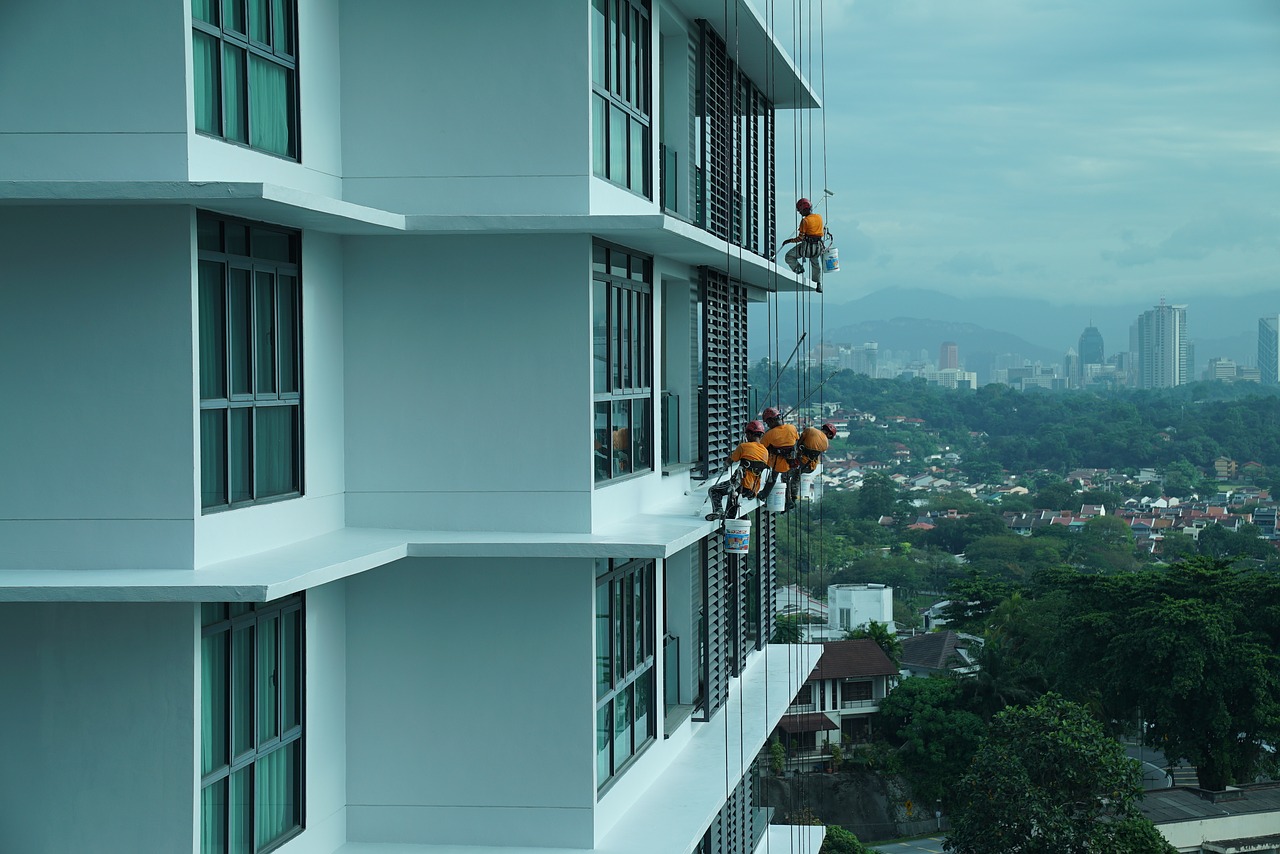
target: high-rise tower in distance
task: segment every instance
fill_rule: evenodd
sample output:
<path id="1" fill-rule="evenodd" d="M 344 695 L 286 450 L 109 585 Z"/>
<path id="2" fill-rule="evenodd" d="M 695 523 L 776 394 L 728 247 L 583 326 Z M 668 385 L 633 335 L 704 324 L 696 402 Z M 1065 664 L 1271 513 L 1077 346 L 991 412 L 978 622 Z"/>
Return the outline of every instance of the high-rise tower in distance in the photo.
<path id="1" fill-rule="evenodd" d="M 941 344 L 939 354 L 938 366 L 940 370 L 955 370 L 959 368 L 958 355 L 958 347 L 955 341 L 946 341 Z"/>
<path id="2" fill-rule="evenodd" d="M 1260 373 L 1261 382 L 1265 384 L 1280 384 L 1280 315 L 1260 317 L 1258 323 L 1257 365 Z"/>
<path id="3" fill-rule="evenodd" d="M 1190 378 L 1190 348 L 1186 333 L 1186 305 L 1167 305 L 1162 298 L 1159 305 L 1139 316 L 1137 323 L 1138 385 L 1142 388 L 1166 388 L 1186 383 Z"/>
<path id="4" fill-rule="evenodd" d="M 1105 364 L 1105 353 L 1103 337 L 1098 329 L 1091 324 L 1081 333 L 1077 348 L 1080 364 Z"/>

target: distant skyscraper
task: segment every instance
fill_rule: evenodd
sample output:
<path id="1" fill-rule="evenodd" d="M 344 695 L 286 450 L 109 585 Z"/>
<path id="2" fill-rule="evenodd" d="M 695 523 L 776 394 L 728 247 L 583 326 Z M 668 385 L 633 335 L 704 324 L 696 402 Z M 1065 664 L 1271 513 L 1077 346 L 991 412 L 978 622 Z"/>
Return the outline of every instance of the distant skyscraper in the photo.
<path id="1" fill-rule="evenodd" d="M 1139 316 L 1137 322 L 1137 343 L 1139 388 L 1165 388 L 1179 385 L 1191 380 L 1190 348 L 1186 333 L 1186 306 L 1167 305 L 1162 299 L 1159 305 Z"/>
<path id="2" fill-rule="evenodd" d="M 1063 374 L 1070 388 L 1079 388 L 1083 383 L 1083 374 L 1079 358 L 1074 349 L 1068 348 L 1063 358 Z"/>
<path id="3" fill-rule="evenodd" d="M 958 345 L 954 342 L 948 341 L 942 343 L 940 349 L 938 366 L 939 370 L 955 370 L 959 368 L 958 355 Z"/>
<path id="4" fill-rule="evenodd" d="M 1078 354 L 1080 364 L 1105 364 L 1105 355 L 1103 338 L 1099 330 L 1091 325 L 1081 333 L 1078 344 Z"/>
<path id="5" fill-rule="evenodd" d="M 1258 335 L 1257 366 L 1259 370 L 1261 382 L 1265 384 L 1280 384 L 1280 316 L 1269 316 L 1260 318 L 1258 324 Z"/>

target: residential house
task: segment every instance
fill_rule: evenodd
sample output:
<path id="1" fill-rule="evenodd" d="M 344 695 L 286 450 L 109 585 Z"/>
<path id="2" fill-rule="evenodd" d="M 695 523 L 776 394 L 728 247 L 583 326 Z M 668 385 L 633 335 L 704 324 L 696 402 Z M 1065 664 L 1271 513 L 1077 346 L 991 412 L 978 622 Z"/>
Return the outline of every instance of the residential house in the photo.
<path id="1" fill-rule="evenodd" d="M 1214 477 L 1219 481 L 1230 481 L 1235 479 L 1238 471 L 1237 463 L 1233 460 L 1225 457 L 1219 456 L 1213 462 Z"/>
<path id="2" fill-rule="evenodd" d="M 797 694 L 778 725 L 776 733 L 788 751 L 788 757 L 802 767 L 809 763 L 822 763 L 834 744 L 854 745 L 868 741 L 872 734 L 871 719 L 897 682 L 898 670 L 881 648 L 871 639 L 824 642 L 822 654 L 815 669 Z"/>
<path id="3" fill-rule="evenodd" d="M 11 407 L 0 425 L 0 733 L 0 849 L 9 852 L 230 852 L 443 854 L 456 851 L 753 852 L 764 838 L 752 761 L 818 657 L 816 647 L 765 652 L 774 615 L 775 521 L 754 507 L 751 553 L 729 556 L 701 504 L 748 417 L 746 307 L 781 290 L 811 290 L 772 261 L 794 189 L 774 186 L 778 111 L 817 108 L 816 94 L 768 23 L 747 0 L 473 0 L 467 3 L 162 0 L 6 4 L 0 44 L 9 84 L 0 88 L 0 388 Z M 459 465 L 515 414 L 522 423 L 556 426 L 554 453 L 501 453 L 492 464 Z M 459 601 L 483 602 L 483 631 Z"/>

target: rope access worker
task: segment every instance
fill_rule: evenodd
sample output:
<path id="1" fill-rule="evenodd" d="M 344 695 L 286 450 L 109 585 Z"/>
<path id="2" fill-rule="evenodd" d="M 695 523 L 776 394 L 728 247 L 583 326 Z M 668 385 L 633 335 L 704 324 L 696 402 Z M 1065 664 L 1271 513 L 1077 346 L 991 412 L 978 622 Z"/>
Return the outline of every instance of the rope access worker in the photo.
<path id="1" fill-rule="evenodd" d="M 768 461 L 772 471 L 767 484 L 761 492 L 761 497 L 767 497 L 779 477 L 785 478 L 795 459 L 799 435 L 794 425 L 784 423 L 781 411 L 771 406 L 760 412 L 761 417 L 769 428 L 761 440 L 769 454 Z"/>
<path id="2" fill-rule="evenodd" d="M 833 424 L 827 423 L 820 428 L 807 427 L 800 435 L 797 447 L 795 464 L 788 471 L 785 480 L 787 487 L 787 507 L 793 506 L 799 495 L 800 474 L 815 472 L 822 455 L 829 448 L 829 440 L 835 437 L 837 431 Z"/>
<path id="3" fill-rule="evenodd" d="M 705 517 L 708 521 L 726 518 L 737 518 L 741 497 L 755 498 L 759 491 L 763 474 L 768 468 L 768 451 L 760 441 L 765 432 L 765 425 L 757 420 L 747 424 L 745 430 L 747 440 L 739 444 L 729 457 L 730 463 L 739 462 L 738 467 L 727 482 L 714 485 L 708 491 L 713 511 Z M 728 512 L 721 511 L 727 498 Z"/>
<path id="4" fill-rule="evenodd" d="M 802 218 L 798 227 L 797 236 L 783 241 L 783 245 L 796 244 L 784 257 L 785 262 L 794 273 L 803 274 L 804 268 L 799 258 L 809 258 L 810 277 L 818 293 L 822 293 L 822 256 L 824 249 L 824 241 L 825 229 L 822 217 L 813 210 L 811 202 L 806 198 L 800 198 L 796 203 L 796 209 Z"/>

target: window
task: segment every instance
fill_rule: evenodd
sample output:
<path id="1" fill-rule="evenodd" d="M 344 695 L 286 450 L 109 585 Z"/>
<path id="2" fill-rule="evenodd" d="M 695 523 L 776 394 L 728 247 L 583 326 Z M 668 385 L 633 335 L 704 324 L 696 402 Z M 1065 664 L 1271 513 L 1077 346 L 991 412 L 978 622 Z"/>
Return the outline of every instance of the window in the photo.
<path id="1" fill-rule="evenodd" d="M 651 33 L 648 3 L 643 0 L 592 0 L 592 84 L 593 171 L 595 175 L 646 197 L 651 198 L 651 140 L 650 117 Z"/>
<path id="2" fill-rule="evenodd" d="M 203 603 L 202 609 L 201 666 L 201 854 L 252 854 L 270 850 L 302 829 L 303 648 L 303 605 L 301 595 L 270 603 Z"/>
<path id="3" fill-rule="evenodd" d="M 298 159 L 296 24 L 296 0 L 192 0 L 192 47 L 196 131 L 291 159 Z"/>
<path id="4" fill-rule="evenodd" d="M 597 561 L 596 597 L 597 723 L 597 788 L 601 787 L 618 773 L 646 744 L 654 739 L 656 730 L 654 666 L 656 614 L 653 561 L 602 560 Z"/>
<path id="5" fill-rule="evenodd" d="M 652 259 L 598 243 L 594 248 L 593 281 L 594 466 L 596 483 L 652 469 L 653 364 L 652 341 Z"/>
<path id="6" fill-rule="evenodd" d="M 839 620 L 839 626 L 841 629 L 848 630 L 851 628 L 851 608 L 838 608 Z"/>
<path id="7" fill-rule="evenodd" d="M 871 700 L 873 696 L 873 687 L 871 681 L 844 681 L 841 686 L 841 702 L 847 704 Z"/>
<path id="8" fill-rule="evenodd" d="M 301 494 L 301 296 L 298 267 L 299 234 L 258 224 L 201 214 L 198 221 L 200 439 L 202 507 L 206 512 Z"/>

